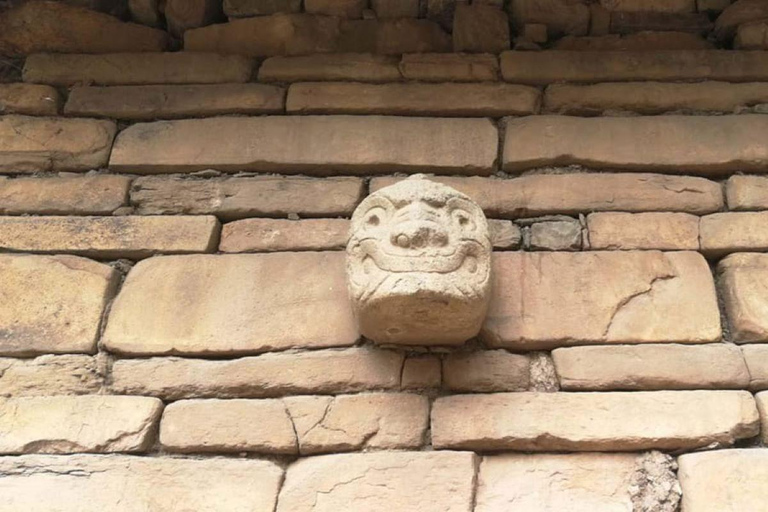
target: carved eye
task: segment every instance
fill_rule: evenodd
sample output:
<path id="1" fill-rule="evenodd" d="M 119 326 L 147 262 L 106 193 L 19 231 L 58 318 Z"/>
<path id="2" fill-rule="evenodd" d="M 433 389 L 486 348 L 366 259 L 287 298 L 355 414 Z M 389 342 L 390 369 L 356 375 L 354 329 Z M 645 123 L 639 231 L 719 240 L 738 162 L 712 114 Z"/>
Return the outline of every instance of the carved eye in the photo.
<path id="1" fill-rule="evenodd" d="M 453 217 L 455 221 L 462 228 L 471 231 L 475 231 L 475 225 L 474 221 L 469 213 L 465 211 L 460 209 L 453 210 Z"/>
<path id="2" fill-rule="evenodd" d="M 365 222 L 366 226 L 373 227 L 377 227 L 385 221 L 387 215 L 387 211 L 383 208 L 379 207 L 374 207 L 366 214 L 364 222 Z"/>
<path id="3" fill-rule="evenodd" d="M 368 217 L 367 222 L 369 225 L 378 226 L 380 222 L 380 220 L 378 216 L 374 214 L 373 214 Z"/>

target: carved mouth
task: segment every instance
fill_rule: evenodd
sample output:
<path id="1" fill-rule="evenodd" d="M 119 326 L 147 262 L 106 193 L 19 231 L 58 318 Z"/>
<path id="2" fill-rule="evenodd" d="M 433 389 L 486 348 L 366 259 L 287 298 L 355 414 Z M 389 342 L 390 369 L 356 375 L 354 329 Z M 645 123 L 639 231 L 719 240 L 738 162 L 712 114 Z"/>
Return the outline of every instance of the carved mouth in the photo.
<path id="1" fill-rule="evenodd" d="M 367 274 L 371 272 L 371 264 L 380 270 L 396 273 L 412 272 L 441 274 L 454 272 L 461 269 L 473 273 L 478 269 L 478 256 L 485 250 L 480 243 L 474 240 L 463 240 L 451 251 L 421 251 L 409 254 L 402 254 L 392 253 L 385 251 L 376 239 L 367 239 L 359 242 L 359 248 Z"/>

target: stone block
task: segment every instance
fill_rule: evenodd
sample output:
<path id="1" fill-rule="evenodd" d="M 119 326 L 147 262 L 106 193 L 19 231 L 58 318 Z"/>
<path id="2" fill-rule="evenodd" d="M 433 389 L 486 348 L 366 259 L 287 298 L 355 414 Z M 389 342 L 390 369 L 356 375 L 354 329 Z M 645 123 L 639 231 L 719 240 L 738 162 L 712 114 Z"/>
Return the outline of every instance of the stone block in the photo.
<path id="1" fill-rule="evenodd" d="M 586 3 L 563 0 L 512 0 L 509 7 L 511 19 L 518 28 L 528 24 L 534 23 L 547 25 L 549 34 L 555 37 L 566 35 L 586 35 L 589 29 L 590 19 L 590 10 Z"/>
<path id="2" fill-rule="evenodd" d="M 206 26 L 219 21 L 222 11 L 222 5 L 220 1 L 216 0 L 165 0 L 164 9 L 164 14 L 167 24 L 169 32 L 176 37 L 182 37 L 186 30 Z"/>
<path id="3" fill-rule="evenodd" d="M 722 41 L 728 41 L 733 38 L 740 26 L 747 23 L 768 18 L 768 6 L 763 0 L 739 0 L 734 2 L 723 10 L 716 20 L 714 34 Z"/>
<path id="4" fill-rule="evenodd" d="M 671 31 L 643 31 L 621 35 L 616 34 L 597 36 L 578 37 L 572 36 L 565 37 L 556 42 L 552 48 L 558 51 L 587 51 L 614 52 L 618 51 L 631 52 L 674 51 L 699 50 L 709 50 L 714 49 L 714 45 L 700 34 Z"/>
<path id="5" fill-rule="evenodd" d="M 97 394 L 103 385 L 103 375 L 96 358 L 84 355 L 47 355 L 31 359 L 0 358 L 0 396 L 12 397 L 35 396 Z"/>
<path id="6" fill-rule="evenodd" d="M 421 389 L 440 388 L 442 384 L 442 361 L 436 356 L 427 355 L 425 356 L 418 356 L 408 357 L 404 362 L 401 379 L 401 389 Z"/>
<path id="7" fill-rule="evenodd" d="M 724 212 L 701 217 L 700 229 L 701 251 L 713 257 L 735 252 L 748 251 L 768 251 L 768 212 Z"/>
<path id="8" fill-rule="evenodd" d="M 245 219 L 224 225 L 222 232 L 220 251 L 227 253 L 291 251 L 308 251 L 341 250 L 346 246 L 349 229 L 349 220 L 343 219 L 309 219 L 301 220 L 263 219 Z"/>
<path id="9" fill-rule="evenodd" d="M 503 350 L 490 350 L 462 353 L 454 353 L 447 356 L 443 363 L 443 376 L 444 386 L 452 391 L 461 392 L 477 392 L 482 393 L 508 391 L 524 391 L 529 388 L 530 378 L 530 359 L 523 355 L 511 354 Z"/>
<path id="10" fill-rule="evenodd" d="M 733 0 L 696 0 L 698 12 L 705 12 L 720 13 L 729 6 L 730 6 Z"/>
<path id="11" fill-rule="evenodd" d="M 713 25 L 708 15 L 704 13 L 675 13 L 647 11 L 643 12 L 611 12 L 610 32 L 625 35 L 646 31 L 666 31 L 688 33 L 704 36 L 711 32 Z"/>
<path id="12" fill-rule="evenodd" d="M 9 180 L 0 180 L 0 214 L 7 215 L 33 214 L 40 215 L 109 215 L 127 203 L 130 179 L 123 176 L 100 174 L 78 177 L 20 178 Z"/>
<path id="13" fill-rule="evenodd" d="M 363 10 L 367 7 L 367 0 L 304 0 L 304 7 L 305 11 L 310 14 L 333 16 L 344 18 L 361 19 L 363 14 Z"/>
<path id="14" fill-rule="evenodd" d="M 507 220 L 490 219 L 488 221 L 492 242 L 494 249 L 518 249 L 522 241 L 522 232 L 520 228 L 512 222 Z"/>
<path id="15" fill-rule="evenodd" d="M 632 12 L 655 12 L 678 13 L 692 13 L 697 11 L 695 0 L 600 0 L 600 4 L 609 11 Z"/>
<path id="16" fill-rule="evenodd" d="M 528 248 L 535 250 L 560 251 L 569 251 L 580 250 L 582 247 L 582 227 L 580 222 L 574 218 L 569 220 L 559 220 L 536 222 L 530 226 L 527 243 Z"/>
<path id="17" fill-rule="evenodd" d="M 406 18 L 398 19 L 364 20 L 343 20 L 341 26 L 341 33 L 338 43 L 338 51 L 342 52 L 371 53 L 387 55 L 398 55 L 410 53 L 451 52 L 451 36 L 441 29 L 439 25 L 429 20 Z"/>
<path id="18" fill-rule="evenodd" d="M 597 250 L 699 250 L 699 217 L 685 213 L 665 213 L 659 212 L 637 213 L 591 213 L 587 218 L 590 249 Z"/>
<path id="19" fill-rule="evenodd" d="M 729 209 L 738 211 L 749 210 L 759 210 L 768 209 L 768 178 L 760 176 L 736 175 L 731 177 L 726 181 L 725 193 Z"/>
<path id="20" fill-rule="evenodd" d="M 371 6 L 378 18 L 418 18 L 420 11 L 419 0 L 371 0 Z"/>
<path id="21" fill-rule="evenodd" d="M 18 83 L 13 83 L 9 84 L 0 84 L 0 114 L 14 114 L 48 116 L 56 116 L 59 110 L 61 102 L 60 96 L 57 90 L 50 86 Z"/>
<path id="22" fill-rule="evenodd" d="M 265 60 L 259 68 L 258 79 L 262 82 L 338 81 L 370 82 L 374 83 L 399 81 L 401 77 L 398 67 L 399 58 L 392 56 L 365 54 L 348 54 L 319 54 L 307 56 L 271 57 Z"/>
<path id="23" fill-rule="evenodd" d="M 131 20 L 136 23 L 157 28 L 163 25 L 160 10 L 159 0 L 128 0 L 127 4 Z"/>
<path id="24" fill-rule="evenodd" d="M 742 352 L 749 371 L 751 380 L 750 385 L 750 389 L 758 391 L 761 390 L 768 390 L 768 345 L 754 344 L 756 345 L 745 345 L 741 347 Z"/>
<path id="25" fill-rule="evenodd" d="M 718 269 L 720 290 L 724 303 L 732 340 L 737 343 L 768 342 L 768 298 L 764 292 L 768 284 L 768 255 L 743 253 L 728 256 L 719 262 Z"/>
<path id="26" fill-rule="evenodd" d="M 747 23 L 739 26 L 737 34 L 734 43 L 734 48 L 742 50 L 768 50 L 768 22 L 762 20 L 761 22 Z"/>
<path id="27" fill-rule="evenodd" d="M 488 53 L 498 53 L 510 49 L 510 37 L 509 20 L 507 14 L 501 9 L 486 5 L 478 4 L 458 4 L 455 12 L 453 24 L 453 52 Z"/>
<path id="28" fill-rule="evenodd" d="M 445 30 L 449 31 L 452 30 L 454 14 L 457 4 L 462 3 L 467 3 L 462 0 L 427 0 L 421 2 L 423 10 L 425 2 L 426 4 L 426 17 L 431 20 L 441 25 Z"/>
<path id="29" fill-rule="evenodd" d="M 758 409 L 760 413 L 762 426 L 762 440 L 763 444 L 768 443 L 768 429 L 766 428 L 768 425 L 768 392 L 757 393 L 756 398 Z"/>
<path id="30" fill-rule="evenodd" d="M 545 44 L 548 40 L 548 28 L 546 24 L 534 23 L 524 24 L 520 33 L 520 39 L 538 44 Z"/>
<path id="31" fill-rule="evenodd" d="M 269 15 L 279 13 L 297 13 L 301 11 L 302 4 L 302 0 L 224 0 L 223 5 L 224 13 L 230 18 L 248 17 Z"/>
<path id="32" fill-rule="evenodd" d="M 459 54 L 455 53 L 439 54 L 422 54 L 403 55 L 400 64 L 400 71 L 405 79 L 427 82 L 472 82 L 495 81 L 499 80 L 499 67 L 498 58 L 491 54 Z"/>

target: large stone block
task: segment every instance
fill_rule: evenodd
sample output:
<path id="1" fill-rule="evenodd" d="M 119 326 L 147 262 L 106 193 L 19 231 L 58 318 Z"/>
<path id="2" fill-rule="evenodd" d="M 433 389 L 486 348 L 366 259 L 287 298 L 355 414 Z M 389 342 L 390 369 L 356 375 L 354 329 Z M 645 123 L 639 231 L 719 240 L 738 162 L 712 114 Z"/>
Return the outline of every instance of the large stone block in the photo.
<path id="1" fill-rule="evenodd" d="M 223 227 L 220 246 L 220 251 L 227 253 L 260 252 L 341 250 L 346 246 L 349 230 L 349 219 L 314 219 L 294 220 L 272 219 L 245 219 L 227 224 Z"/>
<path id="2" fill-rule="evenodd" d="M 708 255 L 719 256 L 733 252 L 750 251 L 768 251 L 768 212 L 725 212 L 705 216 L 701 218 L 700 229 L 700 235 L 701 251 Z"/>
<path id="3" fill-rule="evenodd" d="M 489 350 L 450 354 L 443 360 L 443 382 L 445 387 L 453 391 L 466 392 L 485 392 L 524 391 L 529 388 L 531 360 L 527 356 L 509 353 L 503 350 Z"/>
<path id="4" fill-rule="evenodd" d="M 122 176 L 96 174 L 77 177 L 22 178 L 10 180 L 0 180 L 0 214 L 7 215 L 32 214 L 43 215 L 109 215 L 127 203 L 130 179 Z"/>
<path id="5" fill-rule="evenodd" d="M 269 15 L 282 12 L 289 13 L 296 13 L 301 11 L 302 0 L 224 0 L 223 5 L 224 12 L 228 17 L 233 18 Z"/>
<path id="6" fill-rule="evenodd" d="M 768 50 L 768 22 L 764 21 L 744 24 L 739 26 L 736 38 L 734 42 L 734 47 L 741 50 Z"/>
<path id="7" fill-rule="evenodd" d="M 586 35 L 589 29 L 590 19 L 590 9 L 584 2 L 572 2 L 564 0 L 511 0 L 510 5 L 511 19 L 519 29 L 526 24 L 543 24 L 547 26 L 548 31 L 552 36 L 569 35 Z"/>
<path id="8" fill-rule="evenodd" d="M 741 349 L 749 371 L 751 380 L 750 389 L 755 390 L 764 390 L 768 389 L 768 344 L 762 345 L 757 344 L 755 345 L 744 345 Z"/>
<path id="9" fill-rule="evenodd" d="M 761 210 L 768 209 L 768 178 L 760 176 L 740 175 L 734 175 L 727 180 L 725 190 L 726 197 L 729 209 L 738 211 L 751 210 Z"/>
<path id="10" fill-rule="evenodd" d="M 658 391 L 653 392 L 557 393 L 508 393 L 477 395 L 458 395 L 436 399 L 432 411 L 432 444 L 439 449 L 550 451 L 632 451 L 653 449 L 676 450 L 702 448 L 714 443 L 725 446 L 731 445 L 738 440 L 754 437 L 759 433 L 759 419 L 754 397 L 747 391 Z"/>
<path id="11" fill-rule="evenodd" d="M 212 168 L 223 171 L 303 172 L 328 174 L 332 172 L 361 173 L 407 171 L 449 172 L 467 174 L 489 174 L 494 168 L 497 157 L 498 133 L 493 123 L 486 119 L 444 119 L 367 116 L 288 116 L 284 117 L 228 117 L 135 124 L 120 133 L 113 148 L 110 165 L 113 170 L 146 173 L 192 171 Z"/>
<path id="12" fill-rule="evenodd" d="M 31 359 L 0 358 L 0 396 L 20 397 L 25 396 L 72 395 L 97 394 L 103 385 L 103 373 L 96 358 L 84 355 L 47 355 Z"/>
<path id="13" fill-rule="evenodd" d="M 651 249 L 664 250 L 699 250 L 699 227 L 700 217 L 685 213 L 666 213 L 658 212 L 638 213 L 605 212 L 590 214 L 587 218 L 590 248 L 596 250 L 647 250 Z"/>
<path id="14" fill-rule="evenodd" d="M 765 291 L 768 286 L 768 254 L 731 254 L 718 264 L 719 283 L 729 326 L 729 330 L 732 340 L 737 343 L 768 342 L 768 296 Z"/>
<path id="15" fill-rule="evenodd" d="M 163 12 L 168 28 L 169 32 L 176 37 L 182 37 L 186 30 L 205 26 L 216 22 L 220 20 L 222 13 L 222 5 L 220 0 L 165 0 Z"/>
<path id="16" fill-rule="evenodd" d="M 0 84 L 0 114 L 42 115 L 43 116 L 56 116 L 58 112 L 61 102 L 60 96 L 57 90 L 50 86 L 42 85 L 15 83 L 10 84 Z"/>
<path id="17" fill-rule="evenodd" d="M 343 21 L 341 25 L 341 34 L 338 43 L 338 51 L 345 52 L 363 52 L 390 55 L 398 55 L 410 53 L 451 52 L 451 37 L 437 24 L 429 20 L 405 18 L 399 19 L 365 20 L 357 20 Z"/>
<path id="18" fill-rule="evenodd" d="M 739 0 L 726 7 L 723 11 L 717 18 L 714 32 L 718 39 L 725 41 L 730 40 L 736 33 L 739 27 L 747 23 L 768 18 L 768 6 L 763 0 Z"/>
<path id="19" fill-rule="evenodd" d="M 632 12 L 655 12 L 678 13 L 694 13 L 697 9 L 695 0 L 600 0 L 600 4 L 609 11 Z"/>
<path id="20" fill-rule="evenodd" d="M 498 53 L 510 49 L 510 35 L 509 20 L 506 12 L 499 8 L 493 6 L 474 3 L 471 5 L 459 3 L 456 8 L 453 24 L 453 52 Z"/>
<path id="21" fill-rule="evenodd" d="M 495 81 L 499 80 L 499 65 L 498 58 L 491 54 L 467 54 L 447 53 L 403 55 L 399 67 L 404 79 L 428 82 L 474 82 Z"/>
<path id="22" fill-rule="evenodd" d="M 353 18 L 358 19 L 363 17 L 363 10 L 367 8 L 368 0 L 304 0 L 304 8 L 307 13 L 313 14 L 342 17 L 343 18 Z"/>
<path id="23" fill-rule="evenodd" d="M 588 36 L 582 37 L 568 36 L 561 39 L 552 46 L 553 50 L 564 51 L 639 52 L 704 50 L 714 49 L 714 45 L 700 34 L 672 31 L 657 31 L 643 30 L 643 31 L 621 35 L 617 34 Z M 600 10 L 593 3 L 593 10 Z"/>
<path id="24" fill-rule="evenodd" d="M 259 68 L 258 79 L 262 82 L 336 81 L 377 82 L 388 82 L 399 81 L 401 77 L 398 67 L 398 58 L 390 56 L 354 53 L 355 54 L 344 53 L 340 54 L 319 54 L 307 56 L 272 57 L 265 60 Z"/>

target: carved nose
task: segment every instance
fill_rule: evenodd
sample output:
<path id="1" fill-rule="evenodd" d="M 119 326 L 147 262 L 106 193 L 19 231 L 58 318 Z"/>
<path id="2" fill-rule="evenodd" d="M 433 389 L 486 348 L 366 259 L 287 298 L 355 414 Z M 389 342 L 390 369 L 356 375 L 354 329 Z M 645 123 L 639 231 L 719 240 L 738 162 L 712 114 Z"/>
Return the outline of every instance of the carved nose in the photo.
<path id="1" fill-rule="evenodd" d="M 391 243 L 396 246 L 403 248 L 418 249 L 429 247 L 440 247 L 445 246 L 448 242 L 448 238 L 447 231 L 438 224 L 433 222 L 404 222 L 397 225 L 393 230 L 391 234 Z"/>

